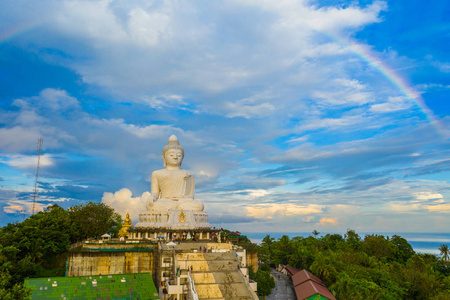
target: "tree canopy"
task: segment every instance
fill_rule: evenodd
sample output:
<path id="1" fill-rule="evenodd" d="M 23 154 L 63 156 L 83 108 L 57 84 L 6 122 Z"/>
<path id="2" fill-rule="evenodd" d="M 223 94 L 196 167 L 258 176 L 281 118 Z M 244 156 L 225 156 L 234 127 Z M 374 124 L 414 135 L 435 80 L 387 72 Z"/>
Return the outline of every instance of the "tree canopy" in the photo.
<path id="1" fill-rule="evenodd" d="M 62 208 L 56 204 L 48 207 L 44 211 L 36 213 L 20 223 L 11 223 L 0 229 L 0 299 L 26 299 L 30 293 L 23 285 L 24 278 L 29 277 L 54 276 L 64 276 L 64 266 L 60 266 L 60 261 L 65 262 L 65 257 L 58 258 L 68 251 L 71 244 L 89 236 L 97 236 L 104 233 L 117 234 L 122 221 L 120 216 L 111 208 L 102 203 L 89 202 L 85 204 L 75 206 L 67 210 Z"/>
<path id="2" fill-rule="evenodd" d="M 258 258 L 266 265 L 270 264 L 274 266 L 281 264 L 289 265 L 301 269 L 306 269 L 317 275 L 337 298 L 342 300 L 349 299 L 438 299 L 450 299 L 450 264 L 448 260 L 448 249 L 443 244 L 439 249 L 444 259 L 439 259 L 436 255 L 415 253 L 413 249 L 407 240 L 397 235 L 390 237 L 373 234 L 366 235 L 363 239 L 353 230 L 349 230 L 344 236 L 337 234 L 328 234 L 319 238 L 311 236 L 305 237 L 295 237 L 291 239 L 286 235 L 276 240 L 267 235 L 258 247 Z"/>
<path id="3" fill-rule="evenodd" d="M 98 237 L 105 233 L 109 233 L 115 236 L 119 231 L 121 227 L 122 219 L 120 215 L 114 212 L 112 208 L 102 203 L 89 202 L 84 204 L 74 206 L 68 209 L 71 218 L 77 225 L 79 229 L 79 237 L 83 238 L 92 237 Z"/>

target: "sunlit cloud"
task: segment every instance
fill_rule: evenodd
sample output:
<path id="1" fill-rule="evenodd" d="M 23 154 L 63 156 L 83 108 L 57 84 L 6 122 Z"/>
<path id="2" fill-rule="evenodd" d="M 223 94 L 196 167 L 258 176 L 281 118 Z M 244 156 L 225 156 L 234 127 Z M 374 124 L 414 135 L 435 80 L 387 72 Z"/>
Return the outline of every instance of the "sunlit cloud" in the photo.
<path id="1" fill-rule="evenodd" d="M 3 212 L 10 214 L 23 214 L 30 215 L 33 211 L 33 202 L 22 200 L 10 200 L 3 208 Z M 43 209 L 48 206 L 38 202 L 37 201 L 34 205 L 34 213 L 45 210 Z"/>
<path id="2" fill-rule="evenodd" d="M 139 197 L 133 197 L 131 191 L 127 188 L 123 188 L 114 193 L 106 192 L 103 195 L 101 202 L 111 207 L 125 219 L 127 213 L 130 213 L 130 218 L 134 221 L 138 221 L 140 213 L 146 210 L 146 205 L 150 200 L 151 196 L 149 192 L 145 192 Z"/>
<path id="3" fill-rule="evenodd" d="M 321 218 L 318 224 L 320 226 L 334 225 L 337 224 L 337 218 L 329 218 L 323 217 L 325 218 Z"/>
<path id="4" fill-rule="evenodd" d="M 304 205 L 300 205 L 288 203 L 283 203 L 279 204 L 275 203 L 269 204 L 260 204 L 249 206 L 251 205 L 246 205 L 247 215 L 249 216 L 261 218 L 270 218 L 286 216 L 301 215 L 308 215 L 312 214 L 321 213 L 324 206 L 312 204 Z"/>
<path id="5" fill-rule="evenodd" d="M 19 155 L 10 155 L 6 157 L 8 158 L 2 160 L 0 157 L 0 163 L 3 163 L 13 167 L 16 167 L 22 169 L 28 169 L 37 168 L 38 161 L 38 157 L 37 155 L 33 156 Z M 47 154 L 44 154 L 40 156 L 39 161 L 39 165 L 40 167 L 44 167 L 53 166 L 55 162 L 51 155 Z"/>
<path id="6" fill-rule="evenodd" d="M 420 193 L 416 193 L 415 196 L 417 200 L 423 200 L 421 201 L 430 200 L 436 200 L 443 199 L 443 198 L 442 194 L 438 193 L 422 192 Z"/>
<path id="7" fill-rule="evenodd" d="M 4 96 L 0 112 L 0 202 L 9 212 L 16 211 L 22 203 L 8 204 L 10 199 L 29 200 L 36 167 L 36 139 L 44 136 L 40 199 L 47 203 L 58 203 L 65 207 L 89 200 L 111 204 L 125 217 L 127 210 L 135 221 L 144 207 L 152 171 L 163 168 L 161 151 L 170 135 L 176 134 L 185 150 L 183 167 L 195 176 L 197 198 L 203 200 L 212 220 L 224 227 L 243 226 L 235 230 L 260 230 L 264 231 L 320 227 L 321 231 L 354 228 L 432 228 L 443 230 L 450 225 L 448 214 L 450 155 L 446 133 L 450 127 L 448 108 L 438 99 L 447 99 L 449 88 L 445 77 L 449 70 L 442 34 L 438 31 L 423 31 L 423 24 L 440 18 L 412 17 L 410 10 L 391 9 L 388 2 L 375 0 L 369 3 L 253 0 L 217 2 L 175 1 L 150 2 L 104 1 L 42 1 L 22 0 L 20 5 L 10 2 L 0 4 L 0 28 L 6 28 L 2 45 L 3 68 L 8 75 L 2 90 Z M 431 105 L 436 117 L 429 119 L 425 106 L 410 97 L 420 95 Z M 5 213 L 0 218 L 3 222 L 14 221 L 15 217 Z M 364 56 L 359 49 L 370 49 L 371 56 Z M 409 39 L 399 39 L 407 27 Z M 442 28 L 439 21 L 428 28 Z M 434 121 L 439 121 L 441 126 L 437 132 Z"/>

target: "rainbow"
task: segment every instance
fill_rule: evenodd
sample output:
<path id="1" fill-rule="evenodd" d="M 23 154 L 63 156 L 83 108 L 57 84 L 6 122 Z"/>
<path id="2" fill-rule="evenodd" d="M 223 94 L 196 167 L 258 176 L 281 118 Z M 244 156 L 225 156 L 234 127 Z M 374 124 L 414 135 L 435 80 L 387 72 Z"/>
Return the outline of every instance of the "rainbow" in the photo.
<path id="1" fill-rule="evenodd" d="M 0 43 L 2 43 L 19 35 L 37 27 L 39 25 L 43 23 L 44 22 L 40 21 L 34 20 L 36 21 L 31 21 L 18 24 L 16 26 L 8 28 L 0 33 Z"/>
<path id="2" fill-rule="evenodd" d="M 441 122 L 427 106 L 421 95 L 393 70 L 388 66 L 371 51 L 368 46 L 364 46 L 355 42 L 348 42 L 341 38 L 335 38 L 333 39 L 340 41 L 343 45 L 348 47 L 352 52 L 361 58 L 378 71 L 385 77 L 409 99 L 413 101 L 417 106 L 425 115 L 429 122 L 435 127 L 442 137 L 446 139 L 450 137 L 449 131 L 445 128 Z"/>
<path id="3" fill-rule="evenodd" d="M 361 58 L 377 70 L 384 76 L 408 98 L 414 102 L 425 115 L 429 121 L 445 139 L 450 138 L 450 131 L 445 128 L 442 123 L 427 106 L 420 93 L 413 88 L 402 78 L 397 74 L 371 51 L 368 46 L 364 46 L 354 41 L 347 41 L 346 39 L 334 35 L 326 34 L 334 40 L 340 43 L 344 48 L 348 48 L 355 54 Z M 34 21 L 32 22 L 24 23 L 20 24 L 15 27 L 12 27 L 0 33 L 0 43 L 4 42 L 31 29 L 43 23 L 40 21 Z"/>

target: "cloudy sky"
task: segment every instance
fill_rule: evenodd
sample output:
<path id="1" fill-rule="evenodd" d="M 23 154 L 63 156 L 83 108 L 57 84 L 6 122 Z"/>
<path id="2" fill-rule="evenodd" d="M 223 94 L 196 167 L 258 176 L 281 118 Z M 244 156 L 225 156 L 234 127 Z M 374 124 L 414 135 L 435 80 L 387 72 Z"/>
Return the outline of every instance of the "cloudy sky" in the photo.
<path id="1" fill-rule="evenodd" d="M 203 200 L 212 225 L 248 232 L 343 232 L 347 230 L 386 232 L 447 232 L 450 227 L 450 91 L 450 4 L 446 1 L 431 1 L 425 5 L 420 0 L 360 1 L 329 0 L 149 1 L 5 0 L 0 3 L 0 227 L 31 214 L 37 161 L 36 146 L 39 135 L 44 138 L 37 210 L 54 203 L 67 207 L 91 200 L 110 204 L 124 215 L 128 210 L 135 221 L 145 206 L 145 192 L 149 190 L 151 172 L 162 167 L 161 151 L 170 135 L 176 134 L 185 150 L 184 168 L 190 170 L 196 178 L 196 197 Z"/>

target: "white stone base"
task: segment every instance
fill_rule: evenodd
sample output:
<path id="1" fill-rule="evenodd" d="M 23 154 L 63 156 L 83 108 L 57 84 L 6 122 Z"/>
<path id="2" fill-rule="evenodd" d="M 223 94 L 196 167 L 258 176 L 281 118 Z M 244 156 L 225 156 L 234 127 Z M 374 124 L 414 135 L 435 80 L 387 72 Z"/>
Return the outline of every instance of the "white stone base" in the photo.
<path id="1" fill-rule="evenodd" d="M 183 229 L 207 229 L 212 227 L 208 222 L 208 216 L 205 212 L 201 211 L 183 210 L 170 210 L 168 211 L 148 211 L 142 212 L 139 216 L 140 222 L 135 225 L 135 229 L 172 229 L 176 230 Z M 180 213 L 183 212 L 184 216 L 185 217 Z"/>

